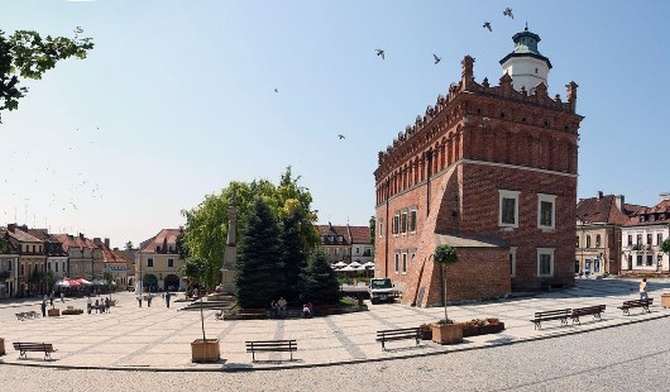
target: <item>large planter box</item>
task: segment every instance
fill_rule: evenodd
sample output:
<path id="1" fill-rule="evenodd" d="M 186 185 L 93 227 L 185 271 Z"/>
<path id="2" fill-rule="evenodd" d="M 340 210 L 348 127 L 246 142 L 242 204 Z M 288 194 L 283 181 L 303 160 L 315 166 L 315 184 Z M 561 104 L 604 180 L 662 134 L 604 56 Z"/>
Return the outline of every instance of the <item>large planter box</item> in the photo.
<path id="1" fill-rule="evenodd" d="M 455 323 L 453 324 L 436 324 L 432 325 L 432 338 L 433 342 L 440 344 L 453 344 L 461 342 L 463 339 L 463 325 L 459 323 Z"/>
<path id="2" fill-rule="evenodd" d="M 663 308 L 667 308 L 670 307 L 670 293 L 663 293 L 661 296 L 661 305 Z"/>
<path id="3" fill-rule="evenodd" d="M 463 330 L 463 337 L 495 333 L 500 332 L 505 329 L 504 323 L 499 323 L 497 324 L 491 324 L 482 326 L 478 326 L 464 327 Z"/>
<path id="4" fill-rule="evenodd" d="M 202 363 L 215 362 L 219 361 L 220 355 L 219 339 L 209 339 L 205 340 L 201 339 L 196 339 L 191 343 L 192 357 L 192 362 Z"/>
<path id="5" fill-rule="evenodd" d="M 52 309 L 47 309 L 47 313 L 48 317 L 56 317 L 60 316 L 60 309 L 58 308 L 50 308 Z"/>

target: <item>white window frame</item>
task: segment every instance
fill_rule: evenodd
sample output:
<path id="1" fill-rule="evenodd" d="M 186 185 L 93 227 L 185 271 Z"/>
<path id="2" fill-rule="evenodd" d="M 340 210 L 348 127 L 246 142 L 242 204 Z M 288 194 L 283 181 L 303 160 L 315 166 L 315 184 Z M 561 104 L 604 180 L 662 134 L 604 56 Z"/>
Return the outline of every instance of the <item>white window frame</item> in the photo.
<path id="1" fill-rule="evenodd" d="M 538 228 L 546 230 L 555 230 L 555 224 L 556 200 L 557 196 L 553 195 L 543 194 L 538 194 L 537 215 L 537 224 Z M 541 212 L 541 207 L 543 202 L 547 203 L 551 203 L 552 207 L 551 214 L 551 225 L 543 225 L 541 222 L 542 215 Z"/>
<path id="2" fill-rule="evenodd" d="M 554 260 L 555 250 L 554 248 L 537 248 L 537 277 L 553 277 L 555 272 L 555 264 Z M 541 274 L 541 257 L 549 254 L 550 260 L 550 274 Z"/>
<path id="3" fill-rule="evenodd" d="M 378 236 L 379 238 L 383 238 L 383 220 L 384 219 L 380 218 L 378 220 Z"/>
<path id="4" fill-rule="evenodd" d="M 498 226 L 506 228 L 519 228 L 519 199 L 520 191 L 503 190 L 499 190 L 499 219 Z M 515 199 L 514 223 L 503 223 L 503 199 Z"/>
<path id="5" fill-rule="evenodd" d="M 509 254 L 511 267 L 510 269 L 511 273 L 510 277 L 512 277 L 512 278 L 516 277 L 516 264 L 517 256 L 516 258 L 517 251 L 517 247 L 510 247 L 510 251 Z"/>
<path id="6" fill-rule="evenodd" d="M 394 270 L 395 274 L 398 274 L 399 272 L 399 263 L 400 253 L 398 252 L 394 252 Z"/>
<path id="7" fill-rule="evenodd" d="M 411 233 L 416 233 L 418 225 L 418 211 L 416 206 L 412 206 L 414 207 L 410 207 L 409 211 L 408 224 L 408 231 Z M 414 227 L 412 228 L 411 222 L 412 223 L 413 222 L 414 223 Z"/>
<path id="8" fill-rule="evenodd" d="M 402 254 L 402 271 L 401 269 L 402 275 L 406 275 L 407 271 L 407 254 L 408 253 L 404 252 Z"/>

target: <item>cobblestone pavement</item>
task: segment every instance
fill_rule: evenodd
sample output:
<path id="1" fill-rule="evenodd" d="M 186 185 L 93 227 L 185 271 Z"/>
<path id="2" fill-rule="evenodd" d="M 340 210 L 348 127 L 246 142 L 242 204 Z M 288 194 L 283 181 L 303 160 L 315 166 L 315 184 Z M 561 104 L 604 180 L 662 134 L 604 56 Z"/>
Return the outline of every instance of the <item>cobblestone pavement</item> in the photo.
<path id="1" fill-rule="evenodd" d="M 670 280 L 652 280 L 649 285 L 649 295 L 655 302 L 650 313 L 634 308 L 628 317 L 616 308 L 625 300 L 637 299 L 637 281 L 618 279 L 578 280 L 574 288 L 529 296 L 482 303 L 452 305 L 448 307 L 449 317 L 458 321 L 487 317 L 498 317 L 507 327 L 502 333 L 468 337 L 461 344 L 443 346 L 424 340 L 418 347 L 408 340 L 387 342 L 389 350 L 383 351 L 375 339 L 377 330 L 415 326 L 443 318 L 444 308 L 417 308 L 398 304 L 370 305 L 371 311 L 307 319 L 263 320 L 215 320 L 214 311 L 205 311 L 206 337 L 220 339 L 221 361 L 213 364 L 196 364 L 191 362 L 190 342 L 202 336 L 199 311 L 179 311 L 186 303 L 173 302 L 169 309 L 157 296 L 151 306 L 139 308 L 132 293 L 121 293 L 113 295 L 120 303 L 107 314 L 88 314 L 41 318 L 19 321 L 14 313 L 40 309 L 37 302 L 0 303 L 0 337 L 4 338 L 7 355 L 0 357 L 0 364 L 63 368 L 170 371 L 231 371 L 323 366 L 382 361 L 395 358 L 429 356 L 442 353 L 485 348 L 584 332 L 667 317 L 670 312 L 660 306 L 662 292 L 670 289 Z M 535 311 L 604 304 L 608 307 L 600 321 L 584 318 L 581 325 L 561 325 L 558 321 L 546 323 L 537 331 L 530 321 Z M 299 348 L 290 362 L 287 354 L 259 354 L 260 362 L 252 363 L 250 354 L 246 353 L 244 340 L 296 338 Z M 28 353 L 28 359 L 20 360 L 11 343 L 18 341 L 42 341 L 53 344 L 56 349 L 52 361 L 44 361 L 42 353 Z M 56 301 L 56 307 L 63 309 L 67 306 L 85 309 L 85 299 L 66 300 L 65 304 Z"/>
<path id="2" fill-rule="evenodd" d="M 52 392 L 95 391 L 117 391 L 121 390 L 174 392 L 227 391 L 329 391 L 346 392 L 435 391 L 484 392 L 587 391 L 592 392 L 667 391 L 667 370 L 670 366 L 670 334 L 665 333 L 668 320 L 663 318 L 551 339 L 533 340 L 518 344 L 498 346 L 481 350 L 470 350 L 386 361 L 372 361 L 334 366 L 243 372 L 125 371 L 94 370 L 20 366 L 0 366 L 0 390 L 15 392 L 47 391 Z"/>

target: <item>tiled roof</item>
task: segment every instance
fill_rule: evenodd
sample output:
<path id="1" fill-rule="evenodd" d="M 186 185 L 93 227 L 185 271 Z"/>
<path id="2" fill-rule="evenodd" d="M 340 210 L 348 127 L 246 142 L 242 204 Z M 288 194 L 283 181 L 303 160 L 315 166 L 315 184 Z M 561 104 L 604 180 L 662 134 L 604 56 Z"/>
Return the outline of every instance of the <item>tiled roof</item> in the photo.
<path id="1" fill-rule="evenodd" d="M 605 195 L 607 196 L 589 198 L 580 200 L 576 207 L 577 219 L 586 223 L 604 223 L 620 225 L 624 225 L 628 223 L 630 219 L 635 213 L 639 206 L 624 204 L 623 212 L 617 207 L 616 196 L 612 195 Z"/>
<path id="2" fill-rule="evenodd" d="M 351 232 L 352 240 L 352 244 L 370 244 L 370 228 L 366 226 L 349 226 Z"/>
<path id="3" fill-rule="evenodd" d="M 339 226 L 328 224 L 330 225 L 317 225 L 321 239 L 321 245 L 349 245 L 349 236 L 348 231 L 346 226 Z"/>
<path id="4" fill-rule="evenodd" d="M 74 236 L 69 234 L 60 233 L 51 235 L 60 242 L 63 246 L 63 250 L 67 252 L 69 248 L 86 248 L 93 249 L 98 248 L 92 240 L 85 237 L 81 234 L 78 236 Z"/>
<path id="5" fill-rule="evenodd" d="M 327 225 L 319 225 L 317 226 L 321 239 L 321 243 L 325 245 L 336 245 L 359 244 L 370 244 L 370 236 L 369 227 L 365 226 L 348 226 L 350 225 L 342 226 L 329 224 Z M 337 237 L 334 242 L 329 239 L 329 236 L 338 236 L 341 235 L 344 241 L 337 241 Z"/>
<path id="6" fill-rule="evenodd" d="M 635 216 L 631 218 L 628 224 L 630 226 L 670 225 L 670 200 L 661 200 L 659 203 L 652 207 L 645 207 L 640 209 Z"/>
<path id="7" fill-rule="evenodd" d="M 42 240 L 18 228 L 14 228 L 14 230 L 13 231 L 9 231 L 9 235 L 19 242 L 42 242 Z"/>
<path id="8" fill-rule="evenodd" d="M 173 250 L 176 252 L 177 239 L 181 229 L 162 229 L 157 235 L 150 239 L 146 241 L 142 242 L 140 252 L 147 253 L 155 253 L 157 248 L 163 248 L 165 244 L 173 245 Z"/>

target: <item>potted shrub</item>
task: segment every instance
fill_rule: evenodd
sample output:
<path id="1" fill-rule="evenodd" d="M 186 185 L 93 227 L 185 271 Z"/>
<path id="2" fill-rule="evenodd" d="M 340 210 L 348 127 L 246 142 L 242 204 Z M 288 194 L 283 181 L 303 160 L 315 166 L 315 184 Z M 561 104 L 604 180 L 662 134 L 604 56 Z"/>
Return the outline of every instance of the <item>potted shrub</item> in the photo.
<path id="1" fill-rule="evenodd" d="M 204 293 L 199 297 L 200 305 L 200 315 L 201 321 L 202 339 L 195 339 L 191 344 L 192 358 L 192 362 L 198 362 L 202 363 L 219 361 L 220 357 L 220 353 L 219 338 L 207 339 L 206 337 L 204 319 L 203 301 Z M 206 261 L 199 259 L 189 259 L 184 265 L 184 274 L 188 277 L 199 277 L 199 281 L 202 282 L 202 277 L 207 269 Z"/>
<path id="2" fill-rule="evenodd" d="M 458 262 L 458 256 L 455 249 L 448 245 L 438 245 L 433 255 L 433 261 L 441 267 L 443 288 L 443 301 L 445 314 L 445 318 L 432 325 L 432 340 L 437 343 L 442 344 L 451 344 L 461 342 L 463 337 L 463 328 L 461 324 L 454 323 L 448 316 L 447 309 L 447 265 Z"/>

